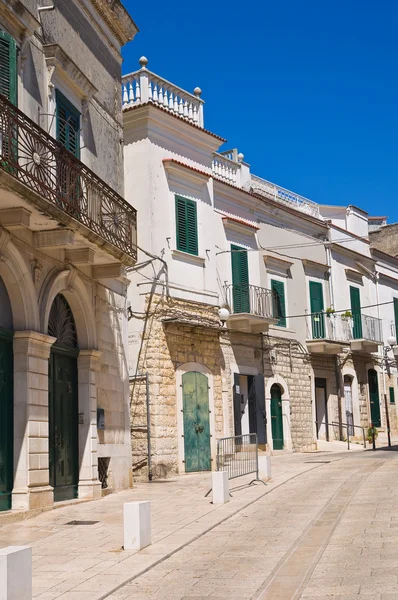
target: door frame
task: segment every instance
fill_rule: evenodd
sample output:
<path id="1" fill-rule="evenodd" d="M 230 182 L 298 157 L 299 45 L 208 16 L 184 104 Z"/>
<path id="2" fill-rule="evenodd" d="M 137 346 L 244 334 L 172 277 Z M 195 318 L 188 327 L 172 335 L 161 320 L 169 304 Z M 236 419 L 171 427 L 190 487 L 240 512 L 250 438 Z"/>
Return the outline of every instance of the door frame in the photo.
<path id="1" fill-rule="evenodd" d="M 266 425 L 267 433 L 267 445 L 272 452 L 273 450 L 273 444 L 271 420 L 271 388 L 275 383 L 281 387 L 282 411 L 282 418 L 284 441 L 284 451 L 292 452 L 293 448 L 292 444 L 291 431 L 290 396 L 289 389 L 287 383 L 283 377 L 277 374 L 267 379 L 265 388 L 266 404 L 266 415 L 267 421 Z"/>
<path id="2" fill-rule="evenodd" d="M 183 402 L 182 381 L 183 373 L 194 371 L 204 374 L 208 379 L 209 391 L 209 410 L 210 442 L 211 470 L 216 470 L 216 447 L 217 443 L 216 439 L 215 426 L 214 395 L 214 391 L 213 376 L 210 370 L 205 366 L 199 363 L 193 362 L 189 362 L 178 366 L 176 370 L 176 398 L 177 420 L 177 432 L 178 470 L 179 474 L 186 472 L 185 467 L 184 430 Z"/>

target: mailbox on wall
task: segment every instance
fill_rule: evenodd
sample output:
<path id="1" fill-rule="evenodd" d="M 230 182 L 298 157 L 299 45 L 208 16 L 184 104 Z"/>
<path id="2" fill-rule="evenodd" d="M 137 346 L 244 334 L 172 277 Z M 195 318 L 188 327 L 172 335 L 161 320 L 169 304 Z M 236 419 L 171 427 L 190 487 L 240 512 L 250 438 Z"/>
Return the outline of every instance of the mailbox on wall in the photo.
<path id="1" fill-rule="evenodd" d="M 102 408 L 97 408 L 97 429 L 100 430 L 104 430 L 105 428 L 105 410 Z"/>

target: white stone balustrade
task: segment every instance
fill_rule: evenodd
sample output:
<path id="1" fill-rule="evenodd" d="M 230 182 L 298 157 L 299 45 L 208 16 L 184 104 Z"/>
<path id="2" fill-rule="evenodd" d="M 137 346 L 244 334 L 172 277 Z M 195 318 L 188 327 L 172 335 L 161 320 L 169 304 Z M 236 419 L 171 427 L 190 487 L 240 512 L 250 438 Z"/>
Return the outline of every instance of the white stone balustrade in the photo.
<path id="1" fill-rule="evenodd" d="M 212 172 L 214 176 L 235 185 L 239 185 L 240 181 L 239 174 L 241 166 L 239 162 L 236 161 L 224 154 L 216 153 L 216 151 L 213 155 L 212 168 Z"/>
<path id="2" fill-rule="evenodd" d="M 185 91 L 177 86 L 153 73 L 146 68 L 148 61 L 145 57 L 141 57 L 140 61 L 141 69 L 122 77 L 122 104 L 124 109 L 134 106 L 150 102 L 162 107 L 166 110 L 200 127 L 204 128 L 204 118 L 203 109 L 204 101 L 200 98 L 201 92 L 201 88 L 195 87 L 193 95 Z"/>
<path id="3" fill-rule="evenodd" d="M 308 214 L 317 218 L 322 219 L 318 204 L 293 192 L 252 174 L 251 177 L 251 185 L 252 191 L 260 194 L 282 203 L 290 206 L 300 211 Z"/>

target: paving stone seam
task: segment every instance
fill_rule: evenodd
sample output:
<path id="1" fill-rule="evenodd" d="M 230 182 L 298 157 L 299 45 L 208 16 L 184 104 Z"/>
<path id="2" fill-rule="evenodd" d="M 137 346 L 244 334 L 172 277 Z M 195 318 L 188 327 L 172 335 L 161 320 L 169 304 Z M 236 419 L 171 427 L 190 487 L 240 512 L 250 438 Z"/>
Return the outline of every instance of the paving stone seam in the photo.
<path id="1" fill-rule="evenodd" d="M 151 570 L 186 547 L 190 545 L 211 531 L 235 516 L 240 512 L 259 501 L 267 495 L 293 480 L 316 469 L 323 468 L 328 465 L 324 464 L 318 464 L 315 466 L 290 477 L 284 481 L 267 490 L 258 497 L 250 501 L 222 519 L 182 544 L 167 554 L 143 569 L 114 588 L 98 598 L 97 600 L 105 600 L 120 589 Z M 346 457 L 336 458 L 335 457 L 331 462 L 337 462 Z"/>
<path id="2" fill-rule="evenodd" d="M 276 578 L 283 567 L 294 554 L 309 532 L 314 526 L 317 521 L 321 518 L 338 496 L 351 477 L 361 475 L 360 480 L 351 492 L 349 497 L 340 511 L 339 515 L 312 562 L 306 571 L 299 586 L 292 597 L 283 599 L 286 600 L 299 600 L 310 578 L 325 550 L 336 528 L 340 522 L 352 498 L 366 479 L 386 461 L 371 465 L 366 465 L 366 467 L 358 470 L 353 474 L 349 475 L 345 481 L 341 484 L 332 497 L 313 518 L 293 544 L 290 549 L 279 562 L 274 569 L 252 596 L 252 600 L 269 600 L 266 595 L 269 587 Z"/>

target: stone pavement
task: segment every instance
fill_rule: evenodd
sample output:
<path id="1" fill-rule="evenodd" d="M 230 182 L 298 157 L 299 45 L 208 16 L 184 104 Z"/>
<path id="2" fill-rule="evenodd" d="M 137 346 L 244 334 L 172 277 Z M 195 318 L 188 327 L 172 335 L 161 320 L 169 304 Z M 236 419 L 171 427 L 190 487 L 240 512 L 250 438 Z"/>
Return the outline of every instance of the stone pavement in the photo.
<path id="1" fill-rule="evenodd" d="M 398 516 L 396 509 L 398 498 L 398 447 L 395 451 L 359 452 L 336 455 L 328 454 L 306 455 L 307 461 L 318 464 L 318 468 L 307 471 L 264 496 L 158 565 L 109 596 L 109 600 L 220 600 L 224 599 L 255 600 L 321 600 L 390 600 L 398 598 Z"/>
<path id="2" fill-rule="evenodd" d="M 325 453 L 286 455 L 272 458 L 273 480 L 265 486 L 261 483 L 248 487 L 251 476 L 233 481 L 233 497 L 228 504 L 221 506 L 212 506 L 210 497 L 204 497 L 210 486 L 210 475 L 188 475 L 170 480 L 137 485 L 134 489 L 111 495 L 98 501 L 69 505 L 16 523 L 4 524 L 7 520 L 0 518 L 0 547 L 12 545 L 31 545 L 33 552 L 33 574 L 34 598 L 42 600 L 99 600 L 106 597 L 123 584 L 159 563 L 158 570 L 169 569 L 167 557 L 186 547 L 190 553 L 189 545 L 197 538 L 201 548 L 200 537 L 209 530 L 211 539 L 219 537 L 213 528 L 224 521 L 227 528 L 235 523 L 236 513 L 251 505 L 256 510 L 253 503 L 272 492 L 271 497 L 287 481 L 309 471 L 322 467 L 322 463 L 312 462 L 320 457 L 325 457 Z M 151 546 L 140 552 L 122 550 L 123 536 L 123 525 L 122 521 L 123 503 L 135 500 L 151 500 L 153 541 Z M 96 521 L 89 525 L 69 524 L 74 521 Z M 340 456 L 329 454 L 327 460 L 340 460 Z M 173 597 L 173 592 L 167 593 Z"/>

